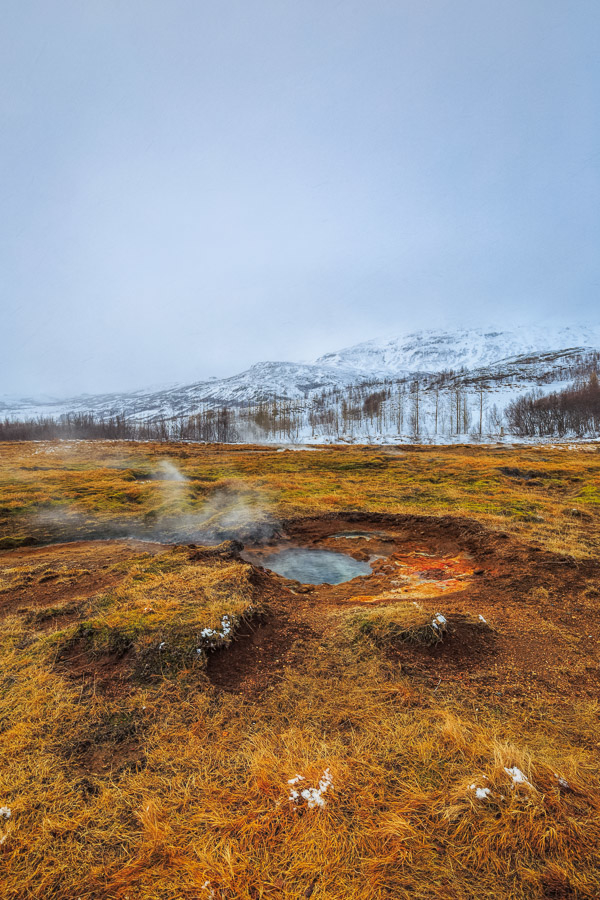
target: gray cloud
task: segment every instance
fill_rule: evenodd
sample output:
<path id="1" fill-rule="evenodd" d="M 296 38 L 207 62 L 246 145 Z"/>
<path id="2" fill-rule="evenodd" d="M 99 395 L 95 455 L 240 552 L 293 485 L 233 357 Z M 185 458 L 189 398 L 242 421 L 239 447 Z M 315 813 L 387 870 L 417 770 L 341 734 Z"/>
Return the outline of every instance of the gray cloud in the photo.
<path id="1" fill-rule="evenodd" d="M 0 257 L 4 341 L 0 364 L 0 392 L 70 394 L 232 374 L 260 359 L 305 359 L 359 340 L 418 327 L 597 318 L 600 230 L 599 6 L 590 0 L 568 5 L 554 0 L 492 4 L 471 0 L 340 2 L 324 0 L 287 4 L 274 0 L 209 3 L 141 0 L 43 3 L 24 1 L 5 11 L 0 47 L 1 183 Z"/>

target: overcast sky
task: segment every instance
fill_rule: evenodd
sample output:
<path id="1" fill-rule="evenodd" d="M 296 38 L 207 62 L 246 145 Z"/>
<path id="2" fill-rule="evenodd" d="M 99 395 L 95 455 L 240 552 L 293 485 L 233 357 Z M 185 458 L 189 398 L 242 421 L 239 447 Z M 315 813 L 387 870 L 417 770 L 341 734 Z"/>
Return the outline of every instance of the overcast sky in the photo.
<path id="1" fill-rule="evenodd" d="M 141 0 L 7 0 L 0 32 L 0 260 L 2 324 L 0 394 L 73 394 L 229 375 L 261 359 L 303 360 L 368 338 L 445 325 L 500 325 L 545 320 L 599 322 L 600 299 L 600 3 L 596 0 Z"/>

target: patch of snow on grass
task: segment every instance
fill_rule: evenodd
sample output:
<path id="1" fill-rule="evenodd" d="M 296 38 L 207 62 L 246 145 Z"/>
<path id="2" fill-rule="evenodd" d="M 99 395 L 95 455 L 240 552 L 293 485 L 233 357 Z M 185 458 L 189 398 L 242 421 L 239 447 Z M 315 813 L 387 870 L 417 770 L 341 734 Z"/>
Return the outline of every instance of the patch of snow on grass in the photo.
<path id="1" fill-rule="evenodd" d="M 488 624 L 486 619 L 482 616 L 484 615 L 479 614 L 478 618 L 480 622 L 484 624 Z"/>
<path id="2" fill-rule="evenodd" d="M 326 803 L 324 795 L 332 785 L 332 778 L 329 769 L 326 769 L 318 783 L 318 788 L 311 787 L 300 789 L 296 789 L 296 785 L 305 780 L 304 776 L 298 775 L 288 781 L 292 788 L 288 799 L 298 805 L 305 800 L 309 809 L 317 807 L 324 807 Z"/>
<path id="3" fill-rule="evenodd" d="M 234 625 L 232 618 L 225 614 L 222 619 L 220 629 L 204 628 L 201 632 L 201 637 L 205 643 L 209 648 L 213 648 L 223 643 L 226 637 L 231 634 Z M 199 655 L 206 650 L 206 646 L 198 647 L 196 651 Z"/>
<path id="4" fill-rule="evenodd" d="M 11 809 L 5 806 L 1 807 L 0 808 L 0 817 L 7 819 L 11 817 L 12 813 Z"/>
<path id="5" fill-rule="evenodd" d="M 446 629 L 447 620 L 441 613 L 436 613 L 431 623 L 433 628 L 437 631 L 445 631 Z"/>
<path id="6" fill-rule="evenodd" d="M 487 787 L 478 787 L 475 782 L 469 786 L 469 790 L 474 791 L 477 799 L 483 800 L 488 798 L 491 794 L 491 789 Z"/>
<path id="7" fill-rule="evenodd" d="M 230 617 L 226 615 L 222 618 L 221 629 L 216 629 L 206 628 L 201 631 L 201 636 L 206 639 L 221 638 L 230 634 L 232 627 L 232 623 Z"/>
<path id="8" fill-rule="evenodd" d="M 518 767 L 515 766 L 510 768 L 504 767 L 504 771 L 510 776 L 513 782 L 513 785 L 522 784 L 526 784 L 531 786 L 531 782 L 527 778 L 525 775 Z"/>

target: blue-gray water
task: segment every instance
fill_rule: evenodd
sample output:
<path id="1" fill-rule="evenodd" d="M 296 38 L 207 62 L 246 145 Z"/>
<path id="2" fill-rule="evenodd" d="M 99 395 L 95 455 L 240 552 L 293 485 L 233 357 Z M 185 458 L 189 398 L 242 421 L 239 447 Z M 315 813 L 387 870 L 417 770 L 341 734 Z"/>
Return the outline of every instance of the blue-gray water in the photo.
<path id="1" fill-rule="evenodd" d="M 345 554 L 326 550 L 297 548 L 289 548 L 273 554 L 261 560 L 261 564 L 265 567 L 284 577 L 296 580 L 305 584 L 337 584 L 351 580 L 356 577 L 370 574 L 372 570 L 369 563 L 357 560 Z"/>

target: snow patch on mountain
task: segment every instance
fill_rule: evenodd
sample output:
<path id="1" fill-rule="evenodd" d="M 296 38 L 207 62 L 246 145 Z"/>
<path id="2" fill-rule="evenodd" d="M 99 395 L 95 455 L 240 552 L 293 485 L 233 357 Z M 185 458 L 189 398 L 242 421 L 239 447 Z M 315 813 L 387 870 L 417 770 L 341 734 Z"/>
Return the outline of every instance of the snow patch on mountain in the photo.
<path id="1" fill-rule="evenodd" d="M 316 364 L 364 374 L 391 377 L 423 372 L 431 373 L 465 368 L 471 371 L 519 357 L 527 358 L 552 351 L 594 349 L 600 348 L 600 327 L 560 327 L 537 326 L 516 328 L 511 330 L 467 329 L 447 331 L 439 330 L 426 330 L 387 339 L 375 339 L 323 356 L 316 360 Z"/>

